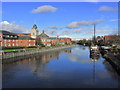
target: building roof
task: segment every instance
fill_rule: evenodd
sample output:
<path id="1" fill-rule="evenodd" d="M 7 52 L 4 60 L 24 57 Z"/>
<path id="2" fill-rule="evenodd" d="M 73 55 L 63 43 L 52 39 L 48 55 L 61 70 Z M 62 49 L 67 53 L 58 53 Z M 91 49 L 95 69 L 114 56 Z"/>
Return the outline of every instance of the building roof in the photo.
<path id="1" fill-rule="evenodd" d="M 28 36 L 19 36 L 18 40 L 19 39 L 26 40 L 35 40 L 35 39 Z"/>
<path id="2" fill-rule="evenodd" d="M 31 34 L 29 33 L 16 33 L 18 34 L 29 35 Z"/>
<path id="3" fill-rule="evenodd" d="M 51 39 L 56 39 L 58 37 L 48 37 Z"/>
<path id="4" fill-rule="evenodd" d="M 0 33 L 2 33 L 6 35 L 17 35 L 17 34 L 9 32 L 10 31 L 0 30 Z"/>
<path id="5" fill-rule="evenodd" d="M 37 29 L 37 25 L 35 23 L 32 28 L 33 29 Z"/>
<path id="6" fill-rule="evenodd" d="M 44 29 L 43 32 L 37 37 L 40 38 L 49 38 L 49 36 L 44 33 Z"/>
<path id="7" fill-rule="evenodd" d="M 49 36 L 45 34 L 41 34 L 37 37 L 42 38 L 49 38 Z"/>

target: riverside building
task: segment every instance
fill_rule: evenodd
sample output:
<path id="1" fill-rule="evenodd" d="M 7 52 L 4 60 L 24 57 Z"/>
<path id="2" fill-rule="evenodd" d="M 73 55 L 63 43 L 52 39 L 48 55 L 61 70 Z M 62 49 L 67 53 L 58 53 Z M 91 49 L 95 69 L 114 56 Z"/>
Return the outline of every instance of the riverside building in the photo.
<path id="1" fill-rule="evenodd" d="M 31 33 L 13 33 L 8 31 L 2 30 L 0 32 L 0 46 L 5 47 L 16 47 L 14 46 L 19 47 L 26 47 L 37 46 L 41 44 L 46 45 L 44 46 L 49 46 L 58 44 L 60 45 L 71 44 L 71 38 L 63 38 L 53 37 L 49 37 L 46 33 L 45 35 L 44 29 L 41 34 L 37 34 L 39 33 L 37 26 L 37 25 L 34 24 L 32 28 Z"/>

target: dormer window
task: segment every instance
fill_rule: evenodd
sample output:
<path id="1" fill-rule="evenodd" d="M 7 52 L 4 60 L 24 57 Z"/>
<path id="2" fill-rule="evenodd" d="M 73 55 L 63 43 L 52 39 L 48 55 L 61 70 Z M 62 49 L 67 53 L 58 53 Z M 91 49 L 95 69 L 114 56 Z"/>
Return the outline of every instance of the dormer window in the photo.
<path id="1" fill-rule="evenodd" d="M 6 37 L 9 37 L 9 35 L 6 35 Z"/>
<path id="2" fill-rule="evenodd" d="M 14 37 L 17 38 L 17 36 Z"/>

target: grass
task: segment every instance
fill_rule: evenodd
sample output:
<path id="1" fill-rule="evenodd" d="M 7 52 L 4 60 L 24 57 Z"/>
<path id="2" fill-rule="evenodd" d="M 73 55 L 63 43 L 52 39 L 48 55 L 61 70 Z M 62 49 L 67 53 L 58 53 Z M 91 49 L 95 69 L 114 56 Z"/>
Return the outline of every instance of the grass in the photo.
<path id="1" fill-rule="evenodd" d="M 22 48 L 24 49 L 10 49 L 4 50 L 0 50 L 0 52 L 10 52 L 19 51 L 23 51 L 27 50 L 25 51 L 31 50 L 38 49 L 38 48 Z M 40 47 L 39 46 L 39 50 L 40 49 L 44 48 L 45 49 L 58 47 L 66 46 L 68 45 L 60 45 L 62 46 L 58 46 L 46 47 Z"/>
<path id="2" fill-rule="evenodd" d="M 22 51 L 35 49 L 37 48 L 25 48 L 23 49 L 12 49 L 4 50 L 0 50 L 0 52 L 9 52 L 18 51 Z"/>
<path id="3" fill-rule="evenodd" d="M 0 52 L 7 52 L 18 51 L 22 51 L 26 49 L 13 49 L 11 50 L 1 50 Z"/>

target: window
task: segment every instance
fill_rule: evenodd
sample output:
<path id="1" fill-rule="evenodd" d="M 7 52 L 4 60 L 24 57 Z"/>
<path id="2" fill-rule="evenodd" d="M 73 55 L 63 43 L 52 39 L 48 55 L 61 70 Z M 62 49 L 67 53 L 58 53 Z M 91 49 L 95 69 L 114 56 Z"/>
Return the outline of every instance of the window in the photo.
<path id="1" fill-rule="evenodd" d="M 14 43 L 14 40 L 13 41 Z"/>
<path id="2" fill-rule="evenodd" d="M 10 46 L 10 44 L 7 45 Z"/>
<path id="3" fill-rule="evenodd" d="M 9 35 L 6 36 L 9 37 Z"/>
<path id="4" fill-rule="evenodd" d="M 6 46 L 6 44 L 3 45 Z"/>
<path id="5" fill-rule="evenodd" d="M 34 33 L 33 34 L 34 36 Z"/>
<path id="6" fill-rule="evenodd" d="M 29 42 L 31 41 L 30 39 Z"/>
<path id="7" fill-rule="evenodd" d="M 6 40 L 3 41 L 6 43 Z"/>
<path id="8" fill-rule="evenodd" d="M 10 42 L 10 40 L 7 41 Z"/>
<path id="9" fill-rule="evenodd" d="M 14 37 L 17 38 L 17 36 Z"/>
<path id="10" fill-rule="evenodd" d="M 14 42 L 13 45 L 14 47 Z"/>

